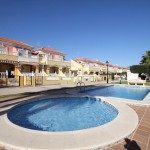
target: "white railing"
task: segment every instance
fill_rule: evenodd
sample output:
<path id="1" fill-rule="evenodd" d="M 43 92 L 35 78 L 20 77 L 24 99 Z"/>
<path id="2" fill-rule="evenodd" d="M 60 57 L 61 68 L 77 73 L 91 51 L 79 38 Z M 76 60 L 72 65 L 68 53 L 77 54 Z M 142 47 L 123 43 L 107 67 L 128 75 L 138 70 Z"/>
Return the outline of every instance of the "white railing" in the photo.
<path id="1" fill-rule="evenodd" d="M 54 58 L 48 58 L 48 60 L 59 61 L 63 61 L 63 59 L 61 58 L 56 58 L 58 59 Z"/>
<path id="2" fill-rule="evenodd" d="M 69 77 L 62 77 L 62 80 L 71 80 L 73 78 Z"/>
<path id="3" fill-rule="evenodd" d="M 0 54 L 8 54 L 8 52 L 6 51 L 0 51 Z"/>
<path id="4" fill-rule="evenodd" d="M 38 60 L 38 56 L 28 56 L 28 58 L 25 54 L 24 56 L 20 56 L 18 57 L 18 61 L 32 62 L 38 62 L 39 58 Z"/>
<path id="5" fill-rule="evenodd" d="M 54 77 L 58 77 L 58 74 L 56 73 L 49 73 L 49 75 L 47 76 Z"/>
<path id="6" fill-rule="evenodd" d="M 42 72 L 38 73 L 34 73 L 34 76 L 43 76 Z"/>
<path id="7" fill-rule="evenodd" d="M 66 77 L 70 77 L 70 74 L 68 73 L 64 73 Z"/>
<path id="8" fill-rule="evenodd" d="M 0 72 L 0 78 L 4 78 L 8 77 L 8 76 L 7 72 Z"/>
<path id="9" fill-rule="evenodd" d="M 34 73 L 33 72 L 29 73 L 31 72 L 23 72 L 22 75 L 25 76 L 34 76 Z"/>
<path id="10" fill-rule="evenodd" d="M 10 52 L 4 51 L 0 51 L 0 54 L 11 55 L 18 56 L 18 53 L 16 52 Z"/>
<path id="11" fill-rule="evenodd" d="M 46 80 L 60 80 L 60 77 L 58 76 L 48 76 L 47 75 Z"/>
<path id="12" fill-rule="evenodd" d="M 56 59 L 57 58 L 53 59 L 55 58 L 48 58 L 48 60 L 53 61 L 59 61 L 69 63 L 70 63 L 72 62 L 68 60 L 64 60 L 60 58 Z"/>

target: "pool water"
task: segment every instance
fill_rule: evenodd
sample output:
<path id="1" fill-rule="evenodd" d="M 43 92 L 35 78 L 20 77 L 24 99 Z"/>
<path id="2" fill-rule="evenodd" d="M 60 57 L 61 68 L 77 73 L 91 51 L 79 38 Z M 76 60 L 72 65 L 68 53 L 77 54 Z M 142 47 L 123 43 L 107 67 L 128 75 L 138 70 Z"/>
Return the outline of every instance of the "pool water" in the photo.
<path id="1" fill-rule="evenodd" d="M 124 98 L 133 100 L 137 100 L 142 101 L 146 95 L 150 92 L 150 89 L 142 87 L 132 86 L 122 86 L 115 85 L 111 86 L 102 86 L 98 88 L 85 91 L 83 92 L 89 95 L 100 96 L 113 97 Z"/>
<path id="2" fill-rule="evenodd" d="M 65 98 L 52 98 L 33 102 L 18 106 L 11 110 L 7 115 L 11 122 L 22 127 L 37 130 L 54 132 L 59 131 L 71 131 L 85 129 L 99 126 L 107 123 L 111 121 L 118 115 L 118 111 L 112 106 L 109 104 L 105 102 L 103 102 L 99 99 L 86 97 L 69 97 Z"/>

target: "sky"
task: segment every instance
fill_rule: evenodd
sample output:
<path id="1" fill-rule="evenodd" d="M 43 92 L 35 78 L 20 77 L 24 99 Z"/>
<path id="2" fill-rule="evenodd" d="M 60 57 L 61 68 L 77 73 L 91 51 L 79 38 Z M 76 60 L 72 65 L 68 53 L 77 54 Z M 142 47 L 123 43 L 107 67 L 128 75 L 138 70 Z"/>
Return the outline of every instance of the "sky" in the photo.
<path id="1" fill-rule="evenodd" d="M 78 58 L 87 58 L 104 62 L 109 61 L 110 64 L 128 67 L 139 63 L 143 54 L 145 54 L 146 50 L 150 50 L 150 0 L 0 0 L 0 36 L 20 41 L 32 45 L 35 49 L 43 47 L 47 47 L 56 49 L 65 53 L 68 60 Z"/>

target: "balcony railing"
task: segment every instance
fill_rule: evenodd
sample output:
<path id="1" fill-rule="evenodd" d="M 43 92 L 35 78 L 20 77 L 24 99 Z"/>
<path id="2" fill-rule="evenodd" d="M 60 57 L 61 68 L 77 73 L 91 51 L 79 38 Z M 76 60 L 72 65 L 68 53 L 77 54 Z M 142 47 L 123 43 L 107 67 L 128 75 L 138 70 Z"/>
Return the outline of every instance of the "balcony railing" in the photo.
<path id="1" fill-rule="evenodd" d="M 0 51 L 0 54 L 8 54 L 8 52 L 6 51 Z"/>
<path id="2" fill-rule="evenodd" d="M 27 55 L 23 55 L 18 57 L 18 61 L 30 62 L 34 62 L 38 63 L 38 59 L 39 61 L 38 56 Z"/>
<path id="3" fill-rule="evenodd" d="M 3 51 L 0 50 L 0 54 L 10 55 L 17 56 L 18 56 L 18 53 L 17 52 L 13 52 Z"/>
<path id="4" fill-rule="evenodd" d="M 8 76 L 7 72 L 0 72 L 0 78 L 4 78 L 8 77 Z"/>
<path id="5" fill-rule="evenodd" d="M 58 77 L 58 74 L 56 73 L 49 73 L 48 77 L 49 76 L 54 77 Z"/>
<path id="6" fill-rule="evenodd" d="M 61 58 L 48 58 L 48 60 L 59 61 L 65 61 Z"/>
<path id="7" fill-rule="evenodd" d="M 71 67 L 71 61 L 67 61 L 65 60 L 61 61 L 49 60 L 48 60 L 47 64 L 51 66 L 55 66 L 66 67 Z"/>
<path id="8" fill-rule="evenodd" d="M 32 72 L 22 72 L 22 75 L 25 76 L 34 76 L 34 73 Z"/>

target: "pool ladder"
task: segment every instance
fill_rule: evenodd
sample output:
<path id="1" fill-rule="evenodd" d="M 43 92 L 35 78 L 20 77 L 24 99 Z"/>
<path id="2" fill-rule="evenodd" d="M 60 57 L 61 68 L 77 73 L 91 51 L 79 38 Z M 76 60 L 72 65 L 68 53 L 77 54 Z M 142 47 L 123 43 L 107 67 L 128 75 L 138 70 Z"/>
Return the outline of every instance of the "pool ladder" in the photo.
<path id="1" fill-rule="evenodd" d="M 77 82 L 76 87 L 78 88 L 79 86 L 80 90 L 81 92 L 82 90 L 85 91 L 85 83 L 83 82 Z"/>

